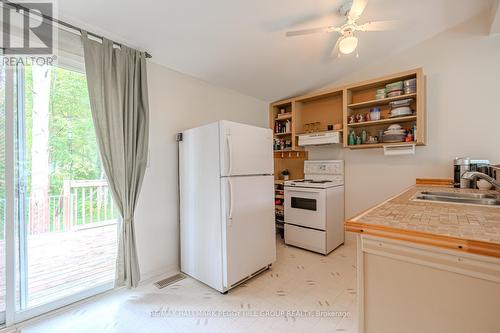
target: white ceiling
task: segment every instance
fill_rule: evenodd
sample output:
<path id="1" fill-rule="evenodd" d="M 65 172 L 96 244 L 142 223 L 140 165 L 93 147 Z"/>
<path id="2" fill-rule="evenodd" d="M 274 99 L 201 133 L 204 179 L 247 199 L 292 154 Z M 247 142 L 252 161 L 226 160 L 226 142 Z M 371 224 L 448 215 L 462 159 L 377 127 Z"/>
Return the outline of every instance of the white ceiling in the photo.
<path id="1" fill-rule="evenodd" d="M 344 0 L 166 0 L 162 1 L 146 0 L 139 1 L 123 0 L 74 0 L 58 2 L 60 18 L 111 38 L 148 51 L 153 55 L 153 61 L 173 69 L 221 86 L 267 101 L 280 99 L 334 82 L 347 73 L 377 61 L 393 52 L 413 46 L 490 8 L 492 0 L 370 0 L 360 22 L 375 20 L 400 20 L 396 31 L 359 33 L 359 59 L 352 56 L 337 58 L 326 55 L 327 46 L 336 42 L 336 33 L 285 38 L 284 33 L 289 30 L 343 23 L 343 19 L 334 13 Z"/>

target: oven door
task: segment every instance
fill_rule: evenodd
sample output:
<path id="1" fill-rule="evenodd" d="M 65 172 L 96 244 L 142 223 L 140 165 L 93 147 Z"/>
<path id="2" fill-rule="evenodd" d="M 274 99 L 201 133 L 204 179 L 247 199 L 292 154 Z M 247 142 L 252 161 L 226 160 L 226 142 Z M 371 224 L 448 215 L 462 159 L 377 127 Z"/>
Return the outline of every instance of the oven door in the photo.
<path id="1" fill-rule="evenodd" d="M 326 229 L 326 189 L 305 188 L 285 187 L 285 223 L 322 230 Z"/>

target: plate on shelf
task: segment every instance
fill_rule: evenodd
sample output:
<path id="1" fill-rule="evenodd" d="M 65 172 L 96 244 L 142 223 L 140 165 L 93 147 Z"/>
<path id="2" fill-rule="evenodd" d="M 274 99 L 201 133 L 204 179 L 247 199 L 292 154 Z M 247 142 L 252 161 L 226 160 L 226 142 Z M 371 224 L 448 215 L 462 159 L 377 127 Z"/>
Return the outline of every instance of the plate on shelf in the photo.
<path id="1" fill-rule="evenodd" d="M 405 140 L 406 134 L 384 134 L 382 138 L 382 142 L 385 143 L 403 142 Z"/>
<path id="2" fill-rule="evenodd" d="M 396 108 L 407 106 L 410 106 L 413 101 L 413 99 L 411 98 L 407 98 L 409 99 L 406 99 L 395 101 L 390 102 L 389 105 L 390 107 L 395 109 Z"/>
<path id="3" fill-rule="evenodd" d="M 404 138 L 399 140 L 395 140 L 397 139 L 391 140 L 387 139 L 386 141 L 385 139 L 381 142 L 384 143 L 394 143 L 405 142 Z"/>

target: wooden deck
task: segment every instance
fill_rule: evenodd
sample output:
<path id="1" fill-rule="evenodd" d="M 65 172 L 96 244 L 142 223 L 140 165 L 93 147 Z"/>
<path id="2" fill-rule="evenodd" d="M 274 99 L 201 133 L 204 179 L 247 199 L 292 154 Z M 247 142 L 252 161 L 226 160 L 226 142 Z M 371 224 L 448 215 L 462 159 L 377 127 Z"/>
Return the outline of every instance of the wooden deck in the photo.
<path id="1" fill-rule="evenodd" d="M 28 237 L 28 307 L 40 305 L 112 280 L 114 279 L 117 244 L 117 227 L 115 223 L 102 226 L 65 232 L 52 232 Z M 5 295 L 4 242 L 0 240 L 0 311 L 3 311 Z"/>

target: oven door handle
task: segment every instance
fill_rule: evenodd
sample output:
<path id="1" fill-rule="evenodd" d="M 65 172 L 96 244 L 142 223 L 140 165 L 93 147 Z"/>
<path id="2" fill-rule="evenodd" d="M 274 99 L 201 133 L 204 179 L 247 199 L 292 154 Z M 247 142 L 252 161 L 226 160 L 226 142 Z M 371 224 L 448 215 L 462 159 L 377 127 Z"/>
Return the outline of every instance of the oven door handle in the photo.
<path id="1" fill-rule="evenodd" d="M 302 188 L 285 188 L 285 193 L 291 193 L 295 192 L 302 193 L 313 193 L 318 194 L 316 193 L 321 193 L 324 189 Z"/>

